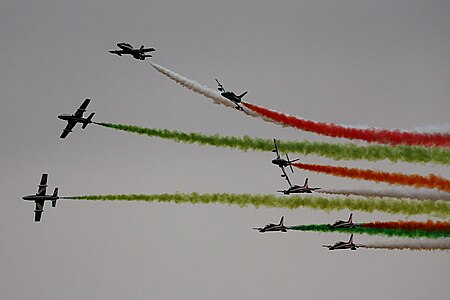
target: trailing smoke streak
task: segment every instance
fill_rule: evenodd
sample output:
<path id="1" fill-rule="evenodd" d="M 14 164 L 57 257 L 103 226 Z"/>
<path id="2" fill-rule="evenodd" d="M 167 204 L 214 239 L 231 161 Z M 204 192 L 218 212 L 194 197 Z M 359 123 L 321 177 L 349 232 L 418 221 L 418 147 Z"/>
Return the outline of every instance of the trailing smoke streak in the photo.
<path id="1" fill-rule="evenodd" d="M 416 215 L 421 214 L 425 214 L 443 218 L 450 216 L 450 203 L 441 201 L 424 201 L 370 198 L 363 199 L 343 198 L 326 198 L 314 196 L 301 196 L 280 197 L 272 195 L 230 194 L 204 194 L 192 193 L 188 194 L 176 193 L 174 194 L 139 194 L 105 195 L 90 195 L 84 196 L 64 197 L 67 199 L 92 200 L 111 200 L 161 202 L 190 203 L 194 204 L 199 203 L 221 203 L 230 205 L 234 204 L 243 207 L 250 205 L 257 207 L 262 206 L 266 207 L 295 209 L 301 207 L 307 207 L 312 209 L 329 211 L 346 209 L 363 211 L 367 212 L 380 211 L 393 214 Z"/>
<path id="2" fill-rule="evenodd" d="M 378 171 L 363 169 L 330 166 L 313 164 L 293 163 L 292 165 L 298 168 L 337 176 L 368 180 L 379 182 L 385 182 L 391 184 L 413 186 L 417 188 L 431 188 L 438 189 L 445 192 L 450 192 L 450 181 L 442 177 L 432 174 L 425 177 L 417 174 L 411 174 L 411 175 L 399 173 L 393 173 Z"/>
<path id="3" fill-rule="evenodd" d="M 390 190 L 382 189 L 377 190 L 373 189 L 322 189 L 315 192 L 326 194 L 340 195 L 344 195 L 348 196 L 350 195 L 370 197 L 377 197 L 400 198 L 398 199 L 405 198 L 421 200 L 437 200 L 450 201 L 450 193 L 448 193 L 432 190 L 420 189 L 391 189 Z"/>
<path id="4" fill-rule="evenodd" d="M 387 159 L 394 162 L 400 161 L 427 163 L 429 162 L 450 165 L 450 151 L 445 149 L 404 146 L 382 146 L 378 145 L 360 146 L 349 144 L 335 144 L 304 141 L 299 142 L 291 141 L 286 142 L 278 141 L 279 150 L 283 152 L 296 153 L 300 153 L 304 155 L 312 154 L 325 157 L 336 160 L 360 160 L 365 159 L 371 161 Z M 172 140 L 176 142 L 195 143 L 219 147 L 224 147 L 237 148 L 244 151 L 250 150 L 261 151 L 270 151 L 274 148 L 273 141 L 268 139 L 254 138 L 247 136 L 241 137 L 235 137 L 215 135 L 206 135 L 198 133 L 188 133 L 163 129 L 158 129 L 119 124 L 103 123 L 96 123 L 96 124 L 115 129 L 149 136 Z"/>
<path id="5" fill-rule="evenodd" d="M 358 224 L 358 225 L 366 228 L 389 229 L 394 229 L 411 231 L 415 231 L 440 232 L 444 233 L 450 237 L 450 222 L 442 222 L 429 220 L 425 222 L 409 221 L 402 221 L 380 222 L 375 222 Z"/>
<path id="6" fill-rule="evenodd" d="M 352 234 L 384 235 L 385 236 L 392 237 L 393 236 L 407 238 L 429 238 L 434 239 L 450 237 L 450 233 L 441 231 L 432 232 L 423 230 L 412 230 L 391 228 L 387 228 L 365 227 L 364 224 L 360 224 L 354 228 L 328 228 L 328 224 L 312 224 L 308 225 L 303 225 L 291 226 L 287 228 L 290 230 L 306 231 L 327 232 L 338 232 Z"/>
<path id="7" fill-rule="evenodd" d="M 437 250 L 450 250 L 450 239 L 446 238 L 447 239 L 431 240 L 402 240 L 388 241 L 365 243 L 364 248 L 376 249 L 399 250 L 430 250 L 428 251 Z"/>
<path id="8" fill-rule="evenodd" d="M 396 145 L 402 144 L 413 145 L 419 145 L 429 147 L 443 147 L 450 148 L 450 134 L 446 133 L 426 133 L 408 132 L 396 130 L 376 129 L 353 128 L 331 123 L 318 122 L 288 115 L 251 104 L 242 102 L 244 106 L 253 111 L 284 126 L 288 126 L 302 130 L 336 138 L 345 138 L 362 140 L 371 143 L 376 143 Z"/>
<path id="9" fill-rule="evenodd" d="M 216 104 L 221 104 L 227 107 L 231 108 L 235 108 L 237 106 L 232 102 L 224 98 L 216 91 L 204 86 L 197 82 L 189 79 L 179 74 L 159 65 L 154 63 L 150 63 L 157 71 L 178 83 L 179 84 L 191 90 L 212 100 Z M 243 108 L 245 113 L 253 117 L 262 118 L 267 121 L 272 122 L 271 120 L 263 118 L 262 116 L 250 110 Z"/>

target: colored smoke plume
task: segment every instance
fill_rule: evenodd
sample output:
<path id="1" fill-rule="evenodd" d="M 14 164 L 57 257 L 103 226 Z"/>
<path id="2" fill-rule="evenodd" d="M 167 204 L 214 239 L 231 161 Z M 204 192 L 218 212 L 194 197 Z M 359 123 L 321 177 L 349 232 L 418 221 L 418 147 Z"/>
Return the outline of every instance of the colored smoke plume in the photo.
<path id="1" fill-rule="evenodd" d="M 389 229 L 398 229 L 402 230 L 415 231 L 440 232 L 446 233 L 450 238 L 450 222 L 442 222 L 429 220 L 425 222 L 409 221 L 403 221 L 383 222 L 379 222 L 363 223 L 358 225 L 366 228 Z"/>
<path id="2" fill-rule="evenodd" d="M 430 162 L 450 165 L 450 151 L 442 148 L 431 148 L 404 146 L 382 146 L 378 145 L 360 146 L 349 144 L 335 144 L 304 141 L 277 141 L 280 152 L 299 153 L 305 155 L 311 154 L 325 157 L 336 160 L 360 160 L 365 159 L 371 161 L 387 159 L 394 162 L 400 161 L 426 163 Z M 222 136 L 217 134 L 213 135 L 208 135 L 197 133 L 188 133 L 163 129 L 147 128 L 129 125 L 104 123 L 96 123 L 113 129 L 172 140 L 176 142 L 191 143 L 221 147 L 237 148 L 243 151 L 251 150 L 258 151 L 270 151 L 274 148 L 273 141 L 268 139 L 255 138 L 247 136 L 241 137 Z"/>
<path id="3" fill-rule="evenodd" d="M 426 250 L 432 251 L 435 250 L 450 250 L 450 238 L 443 238 L 445 239 L 433 240 L 404 240 L 386 241 L 367 243 L 363 246 L 366 248 L 375 249 L 400 250 L 419 250 L 417 251 Z"/>
<path id="4" fill-rule="evenodd" d="M 442 177 L 430 173 L 428 176 L 423 176 L 416 174 L 411 174 L 411 175 L 399 173 L 392 173 L 372 170 L 352 168 L 321 165 L 313 164 L 293 163 L 292 165 L 300 169 L 323 173 L 337 176 L 346 177 L 357 179 L 361 179 L 398 185 L 402 185 L 413 186 L 417 188 L 431 188 L 438 189 L 445 192 L 450 192 L 450 181 Z"/>
<path id="5" fill-rule="evenodd" d="M 344 138 L 362 140 L 371 143 L 376 143 L 396 145 L 402 144 L 411 145 L 417 145 L 429 147 L 443 147 L 450 148 L 450 134 L 446 133 L 428 133 L 408 132 L 397 130 L 393 130 L 366 128 L 360 128 L 348 127 L 341 125 L 330 123 L 319 122 L 308 120 L 267 109 L 250 103 L 241 102 L 244 106 L 253 111 L 284 126 L 288 126 L 302 130 L 336 138 Z"/>
<path id="6" fill-rule="evenodd" d="M 369 197 L 379 197 L 400 198 L 405 198 L 421 200 L 439 200 L 450 201 L 450 193 L 447 193 L 434 190 L 422 189 L 414 189 L 404 187 L 406 188 L 386 189 L 387 188 L 379 189 L 366 189 L 362 188 L 358 189 L 321 189 L 316 192 L 320 193 L 338 195 L 345 195 L 347 196 L 351 195 Z"/>
<path id="7" fill-rule="evenodd" d="M 190 203 L 194 204 L 201 203 L 219 203 L 244 207 L 250 205 L 257 207 L 263 206 L 266 207 L 295 209 L 301 207 L 327 211 L 344 209 L 366 211 L 364 212 L 382 211 L 388 213 L 409 215 L 426 214 L 444 218 L 450 216 L 450 203 L 442 201 L 423 201 L 373 198 L 360 199 L 346 198 L 326 198 L 314 196 L 299 196 L 281 197 L 273 195 L 235 194 L 204 194 L 192 193 L 188 194 L 176 193 L 174 194 L 139 194 L 105 195 L 94 195 L 67 197 L 65 199 L 94 200 L 99 200 L 112 201 L 116 200 L 131 201 L 165 202 L 186 203 Z"/>

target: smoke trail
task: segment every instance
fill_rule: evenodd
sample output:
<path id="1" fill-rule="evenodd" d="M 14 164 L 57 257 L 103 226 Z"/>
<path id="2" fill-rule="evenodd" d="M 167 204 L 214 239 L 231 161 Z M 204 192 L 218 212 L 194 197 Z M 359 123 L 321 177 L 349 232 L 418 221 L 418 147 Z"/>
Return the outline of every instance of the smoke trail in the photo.
<path id="1" fill-rule="evenodd" d="M 157 71 L 178 83 L 179 84 L 191 90 L 212 100 L 216 104 L 221 104 L 227 107 L 231 108 L 235 108 L 235 104 L 229 100 L 228 100 L 223 97 L 216 91 L 204 86 L 197 82 L 189 79 L 179 74 L 159 65 L 154 63 L 150 63 Z M 271 120 L 266 119 L 254 112 L 243 107 L 245 113 L 251 116 L 265 119 L 267 121 L 271 122 Z"/>
<path id="2" fill-rule="evenodd" d="M 371 161 L 387 159 L 395 162 L 399 161 L 427 163 L 429 162 L 450 165 L 450 151 L 445 149 L 404 146 L 383 146 L 375 145 L 363 147 L 351 144 L 334 144 L 304 141 L 299 142 L 289 141 L 288 142 L 278 141 L 279 150 L 283 152 L 296 153 L 300 153 L 306 155 L 312 154 L 338 160 L 360 160 L 365 159 Z M 163 129 L 146 128 L 135 126 L 119 124 L 101 123 L 95 123 L 103 126 L 115 129 L 149 136 L 172 140 L 176 142 L 193 143 L 218 147 L 224 147 L 237 148 L 244 151 L 250 150 L 261 151 L 270 151 L 274 148 L 273 141 L 268 139 L 254 138 L 247 136 L 241 138 L 237 137 L 214 135 L 206 135 L 198 133 L 188 133 Z"/>
<path id="3" fill-rule="evenodd" d="M 413 186 L 417 188 L 435 188 L 446 192 L 450 192 L 450 181 L 442 177 L 430 173 L 427 177 L 416 174 L 409 175 L 400 173 L 393 173 L 378 171 L 343 167 L 339 167 L 322 165 L 297 163 L 293 163 L 292 165 L 298 168 L 306 170 L 329 174 L 344 177 L 349 177 L 351 178 L 369 180 L 379 182 L 385 182 L 391 184 Z"/>
<path id="4" fill-rule="evenodd" d="M 365 248 L 376 249 L 399 250 L 450 250 L 450 239 L 446 238 L 447 239 L 431 240 L 398 240 L 392 241 L 376 242 L 368 243 L 364 245 Z"/>
<path id="5" fill-rule="evenodd" d="M 400 144 L 415 145 L 420 145 L 428 147 L 432 147 L 436 146 L 450 148 L 450 134 L 446 133 L 426 133 L 408 132 L 396 130 L 352 128 L 330 123 L 318 122 L 291 116 L 251 104 L 242 102 L 243 105 L 255 112 L 282 125 L 300 129 L 306 131 L 337 138 L 345 138 L 362 140 L 371 143 L 376 143 L 396 145 Z"/>
<path id="6" fill-rule="evenodd" d="M 427 214 L 443 218 L 450 216 L 450 203 L 442 201 L 424 201 L 371 198 L 362 199 L 344 198 L 327 198 L 312 196 L 301 196 L 280 197 L 272 195 L 230 194 L 202 194 L 194 193 L 188 194 L 177 193 L 173 194 L 145 194 L 101 195 L 90 195 L 84 196 L 66 197 L 66 199 L 93 200 L 112 200 L 160 202 L 190 203 L 194 204 L 199 203 L 219 203 L 231 205 L 234 204 L 243 207 L 250 205 L 257 207 L 263 206 L 266 207 L 295 209 L 301 207 L 307 207 L 313 209 L 329 211 L 334 210 L 342 210 L 344 209 L 366 211 L 364 212 L 382 211 L 387 213 L 408 215 Z"/>
<path id="7" fill-rule="evenodd" d="M 384 236 L 392 237 L 393 236 L 407 238 L 427 238 L 436 239 L 441 238 L 450 237 L 450 232 L 440 231 L 436 231 L 434 232 L 425 230 L 415 229 L 411 229 L 375 227 L 366 227 L 365 224 L 360 224 L 353 228 L 328 228 L 328 224 L 311 224 L 309 225 L 300 225 L 288 227 L 291 230 L 305 231 L 328 232 L 338 232 L 352 234 L 385 235 Z"/>
<path id="8" fill-rule="evenodd" d="M 411 231 L 418 231 L 439 232 L 444 233 L 450 237 L 450 222 L 443 222 L 428 220 L 427 222 L 407 221 L 380 222 L 363 223 L 358 225 L 366 228 L 387 229 L 395 229 Z"/>
<path id="9" fill-rule="evenodd" d="M 447 193 L 433 190 L 419 189 L 409 189 L 403 188 L 401 189 L 392 189 L 388 190 L 384 189 L 323 189 L 315 191 L 319 193 L 339 195 L 344 195 L 348 196 L 350 195 L 370 197 L 378 197 L 401 198 L 405 198 L 421 200 L 439 200 L 450 201 L 450 193 Z"/>

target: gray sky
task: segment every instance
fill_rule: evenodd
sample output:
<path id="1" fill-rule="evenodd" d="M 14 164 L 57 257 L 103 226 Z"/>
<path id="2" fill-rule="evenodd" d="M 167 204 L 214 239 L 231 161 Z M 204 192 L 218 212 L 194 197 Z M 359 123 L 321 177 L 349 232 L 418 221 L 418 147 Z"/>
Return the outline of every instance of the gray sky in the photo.
<path id="1" fill-rule="evenodd" d="M 338 142 L 332 139 L 269 124 L 217 105 L 163 77 L 146 62 L 110 55 L 107 51 L 120 42 L 155 47 L 154 62 L 210 87 L 215 88 L 214 78 L 219 78 L 225 87 L 238 93 L 248 90 L 247 101 L 314 120 L 352 124 L 366 124 L 384 128 L 400 128 L 449 123 L 450 96 L 450 5 L 447 1 L 284 1 L 131 1 L 1 1 L 0 6 L 0 106 L 0 188 L 2 192 L 0 204 L 0 299 L 255 299 L 332 298 L 449 299 L 449 253 L 367 250 L 328 253 L 321 245 L 347 239 L 347 235 L 292 232 L 285 234 L 258 234 L 250 228 L 276 221 L 284 214 L 287 224 L 326 223 L 347 217 L 348 211 L 328 213 L 306 209 L 291 210 L 213 205 L 186 205 L 147 203 L 60 201 L 54 210 L 47 202 L 41 223 L 33 223 L 34 204 L 20 200 L 23 195 L 35 193 L 42 172 L 49 172 L 49 189 L 59 185 L 61 195 L 121 193 L 200 192 L 271 193 L 285 185 L 277 168 L 271 165 L 272 154 L 187 145 L 143 137 L 90 125 L 83 133 L 78 125 L 65 141 L 58 138 L 65 124 L 56 118 L 59 113 L 73 113 L 85 98 L 92 98 L 89 111 L 96 111 L 96 121 L 117 122 L 152 127 L 241 136 L 245 134 L 268 138 Z M 337 162 L 308 155 L 303 161 L 410 173 L 450 175 L 449 167 L 426 165 L 356 162 Z M 299 184 L 309 177 L 311 186 L 331 187 L 381 187 L 372 183 L 298 171 L 290 178 Z M 405 219 L 399 215 L 355 213 L 355 222 Z M 380 237 L 355 236 L 357 243 L 384 239 Z M 424 220 L 425 215 L 410 219 Z"/>

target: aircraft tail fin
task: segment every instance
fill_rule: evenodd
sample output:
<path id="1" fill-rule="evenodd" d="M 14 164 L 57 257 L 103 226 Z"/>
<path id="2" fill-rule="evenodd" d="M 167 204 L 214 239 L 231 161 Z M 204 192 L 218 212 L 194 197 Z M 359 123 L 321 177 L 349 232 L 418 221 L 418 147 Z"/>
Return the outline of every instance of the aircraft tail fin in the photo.
<path id="1" fill-rule="evenodd" d="M 238 96 L 238 98 L 242 99 L 248 92 L 247 90 L 246 92 L 245 92 Z"/>
<path id="2" fill-rule="evenodd" d="M 85 129 L 86 128 L 88 124 L 92 122 L 92 119 L 95 114 L 95 112 L 94 112 L 90 114 L 86 120 L 88 120 L 82 125 L 82 129 Z"/>
<path id="3" fill-rule="evenodd" d="M 348 220 L 348 223 L 352 223 L 352 219 L 353 213 L 351 213 Z"/>
<path id="4" fill-rule="evenodd" d="M 142 46 L 138 49 L 143 50 L 144 49 L 144 45 L 140 45 Z"/>
<path id="5" fill-rule="evenodd" d="M 308 188 L 308 178 L 305 179 L 304 187 Z"/>
<path id="6" fill-rule="evenodd" d="M 284 226 L 284 216 L 282 216 L 280 220 L 280 221 L 279 225 Z"/>
<path id="7" fill-rule="evenodd" d="M 58 192 L 59 188 L 57 186 L 54 190 L 53 196 L 58 196 Z"/>
<path id="8" fill-rule="evenodd" d="M 349 241 L 349 243 L 353 243 L 353 234 L 351 234 Z"/>

